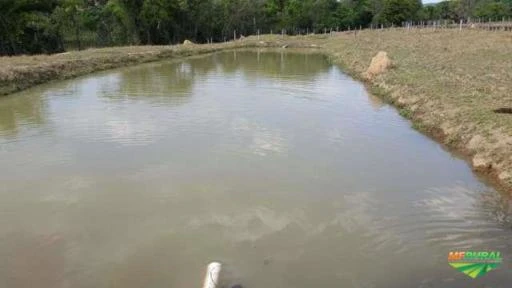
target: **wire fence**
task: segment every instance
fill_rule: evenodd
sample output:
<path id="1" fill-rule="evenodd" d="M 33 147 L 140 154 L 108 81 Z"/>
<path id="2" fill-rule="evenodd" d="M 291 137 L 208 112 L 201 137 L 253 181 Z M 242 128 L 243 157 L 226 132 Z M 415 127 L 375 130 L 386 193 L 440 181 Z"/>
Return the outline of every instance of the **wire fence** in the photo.
<path id="1" fill-rule="evenodd" d="M 455 29 L 464 30 L 469 29 L 473 30 L 476 29 L 494 31 L 512 31 L 512 20 L 503 18 L 501 21 L 494 21 L 490 18 L 488 21 L 484 21 L 481 19 L 476 19 L 476 21 L 468 20 L 461 20 L 457 22 L 453 21 L 441 20 L 436 21 L 416 22 L 404 22 L 401 27 L 409 30 L 412 29 L 430 29 L 434 30 L 439 29 Z"/>
<path id="2" fill-rule="evenodd" d="M 295 36 L 302 35 L 317 35 L 322 34 L 334 36 L 340 33 L 354 32 L 356 36 L 358 31 L 367 30 L 402 30 L 406 31 L 429 30 L 435 31 L 438 30 L 461 30 L 459 31 L 472 30 L 503 31 L 512 31 L 512 19 L 508 18 L 504 18 L 499 21 L 495 19 L 489 19 L 485 21 L 482 19 L 471 19 L 461 20 L 457 22 L 450 20 L 424 21 L 418 21 L 414 22 L 410 21 L 404 22 L 400 25 L 386 24 L 371 24 L 367 27 L 359 26 L 354 26 L 334 27 L 328 28 L 324 27 L 304 28 L 293 28 L 274 30 L 276 29 L 254 29 L 251 31 L 245 31 L 245 33 L 240 33 L 235 29 L 230 33 L 223 32 L 221 36 L 217 35 L 213 35 L 198 43 L 206 43 L 225 42 L 242 39 L 250 35 L 256 36 L 267 35 Z M 105 42 L 95 31 L 83 31 L 80 36 L 80 42 L 70 35 L 64 38 L 64 46 L 66 50 L 77 50 L 79 44 L 82 49 L 95 47 L 118 46 L 120 44 L 105 44 Z M 170 44 L 179 44 L 177 43 L 167 43 Z"/>
<path id="3" fill-rule="evenodd" d="M 402 25 L 384 24 L 372 24 L 368 27 L 358 26 L 353 26 L 316 29 L 301 28 L 287 29 L 283 29 L 278 31 L 272 30 L 267 31 L 257 30 L 256 36 L 264 35 L 264 34 L 288 36 L 307 35 L 317 35 L 321 34 L 330 35 L 335 35 L 341 33 L 354 32 L 356 35 L 358 31 L 367 30 L 401 30 L 405 31 L 426 30 L 436 31 L 437 30 L 458 30 L 463 31 L 476 30 L 499 31 L 512 31 L 512 19 L 506 19 L 504 18 L 500 21 L 494 21 L 490 18 L 487 22 L 480 19 L 471 20 L 471 19 L 457 21 L 447 20 L 408 22 L 403 22 Z M 231 41 L 229 40 L 244 38 L 245 36 L 240 34 L 236 34 L 236 29 L 233 33 L 233 38 L 229 38 L 225 37 L 224 41 Z"/>

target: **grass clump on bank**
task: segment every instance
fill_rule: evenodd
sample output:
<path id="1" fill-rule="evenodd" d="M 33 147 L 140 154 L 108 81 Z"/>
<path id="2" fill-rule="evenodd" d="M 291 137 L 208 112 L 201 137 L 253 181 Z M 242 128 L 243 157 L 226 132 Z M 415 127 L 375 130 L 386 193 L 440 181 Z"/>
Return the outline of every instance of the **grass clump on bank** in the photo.
<path id="1" fill-rule="evenodd" d="M 399 108 L 403 116 L 412 120 L 413 126 L 468 156 L 474 168 L 489 174 L 498 186 L 512 191 L 512 113 L 495 113 L 495 111 L 507 111 L 512 105 L 512 33 L 504 31 L 493 32 L 477 30 L 437 30 L 427 29 L 410 31 L 389 29 L 385 30 L 364 30 L 357 33 L 338 33 L 331 35 L 314 35 L 291 37 L 283 37 L 279 35 L 253 36 L 240 41 L 209 45 L 145 46 L 96 49 L 45 56 L 0 57 L 0 95 L 7 94 L 55 79 L 65 79 L 95 71 L 162 59 L 208 53 L 228 49 L 259 47 L 316 48 L 353 76 L 367 82 L 371 92 Z M 380 51 L 386 51 L 393 64 L 391 69 L 370 79 L 363 77 L 372 59 Z"/>

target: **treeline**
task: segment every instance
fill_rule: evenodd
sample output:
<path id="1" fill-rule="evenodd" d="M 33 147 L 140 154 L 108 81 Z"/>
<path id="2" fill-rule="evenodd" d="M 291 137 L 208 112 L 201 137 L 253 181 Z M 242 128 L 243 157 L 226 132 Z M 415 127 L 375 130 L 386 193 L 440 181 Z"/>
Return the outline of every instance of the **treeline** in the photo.
<path id="1" fill-rule="evenodd" d="M 466 19 L 473 17 L 488 19 L 499 19 L 512 16 L 512 0 L 455 0 L 442 2 L 435 5 L 422 5 L 422 0 L 227 0 L 0 0 L 0 55 L 5 55 L 60 52 L 70 47 L 80 49 L 86 46 L 103 46 L 145 44 L 167 44 L 178 43 L 186 39 L 196 42 L 221 41 L 231 39 L 236 35 L 253 35 L 260 31 L 264 33 L 280 33 L 284 30 L 289 34 L 319 32 L 332 28 L 345 30 L 351 27 L 364 28 L 374 25 L 402 25 L 405 21 L 452 20 Z"/>

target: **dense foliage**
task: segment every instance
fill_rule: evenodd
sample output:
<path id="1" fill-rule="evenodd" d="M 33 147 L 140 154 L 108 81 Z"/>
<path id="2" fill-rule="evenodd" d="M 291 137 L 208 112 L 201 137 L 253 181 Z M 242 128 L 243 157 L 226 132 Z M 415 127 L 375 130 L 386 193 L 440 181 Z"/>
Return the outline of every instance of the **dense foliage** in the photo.
<path id="1" fill-rule="evenodd" d="M 210 0 L 0 0 L 0 54 L 41 53 L 49 53 L 61 51 L 70 46 L 80 49 L 86 46 L 103 46 L 137 44 L 162 44 L 177 43 L 187 39 L 198 42 L 231 40 L 234 35 L 246 35 L 260 33 L 280 33 L 284 30 L 288 33 L 320 32 L 332 29 L 347 29 L 351 27 L 367 27 L 374 24 L 383 25 L 401 25 L 406 21 L 419 21 L 444 19 L 451 20 L 466 19 L 470 17 L 479 17 L 488 20 L 512 16 L 512 0 L 455 0 L 442 2 L 435 5 L 422 5 L 421 0 Z"/>

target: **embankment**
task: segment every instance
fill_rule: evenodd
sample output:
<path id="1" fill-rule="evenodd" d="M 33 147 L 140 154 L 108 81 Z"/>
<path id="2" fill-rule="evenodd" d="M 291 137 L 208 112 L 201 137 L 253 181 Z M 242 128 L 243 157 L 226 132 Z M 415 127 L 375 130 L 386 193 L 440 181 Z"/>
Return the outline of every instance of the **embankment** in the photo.
<path id="1" fill-rule="evenodd" d="M 55 80 L 63 80 L 98 71 L 166 59 L 177 58 L 210 53 L 222 50 L 257 47 L 276 47 L 282 45 L 280 41 L 260 41 L 255 36 L 242 40 L 224 43 L 197 45 L 191 43 L 182 45 L 166 46 L 133 46 L 95 49 L 89 49 L 82 51 L 74 51 L 52 55 L 21 56 L 9 57 L 0 57 L 0 96 L 9 94 L 29 88 L 33 86 Z M 288 46 L 299 48 L 305 45 L 301 39 L 286 38 Z M 278 37 L 266 37 L 273 39 Z"/>
<path id="2" fill-rule="evenodd" d="M 360 79 L 374 56 L 380 51 L 386 51 L 393 63 L 393 68 L 387 72 L 371 79 L 365 79 L 373 93 L 381 96 L 399 108 L 401 115 L 410 119 L 414 127 L 436 139 L 466 157 L 475 170 L 485 175 L 502 191 L 512 192 L 512 114 L 496 112 L 505 111 L 512 106 L 512 35 L 511 31 L 439 30 L 425 29 L 406 32 L 402 30 L 364 31 L 355 36 L 345 34 L 338 40 L 326 41 L 324 48 L 333 61 L 343 66 L 347 72 Z"/>
<path id="3" fill-rule="evenodd" d="M 366 82 L 371 92 L 384 98 L 399 108 L 402 115 L 412 120 L 413 126 L 466 156 L 476 170 L 488 176 L 499 189 L 512 192 L 512 113 L 495 113 L 508 110 L 512 105 L 512 35 L 511 31 L 441 30 L 424 29 L 411 31 L 397 30 L 366 30 L 356 33 L 339 33 L 331 35 L 316 35 L 293 37 L 270 36 L 250 37 L 234 42 L 209 45 L 192 45 L 104 48 L 46 56 L 0 57 L 0 95 L 5 95 L 48 81 L 70 78 L 96 71 L 170 58 L 176 58 L 230 49 L 261 47 L 315 48 L 330 57 L 333 63 L 341 65 L 347 73 Z M 362 77 L 371 60 L 379 51 L 386 51 L 393 64 L 393 68 L 370 79 Z"/>
<path id="4" fill-rule="evenodd" d="M 97 71 L 171 58 L 175 58 L 213 52 L 223 49 L 239 46 L 234 43 L 225 43 L 227 44 L 205 45 L 150 46 L 117 47 L 113 48 L 90 49 L 83 51 L 75 51 L 52 55 L 23 56 L 9 57 L 0 57 L 0 95 L 5 95 L 31 87 L 35 85 L 55 80 L 67 79 Z"/>

